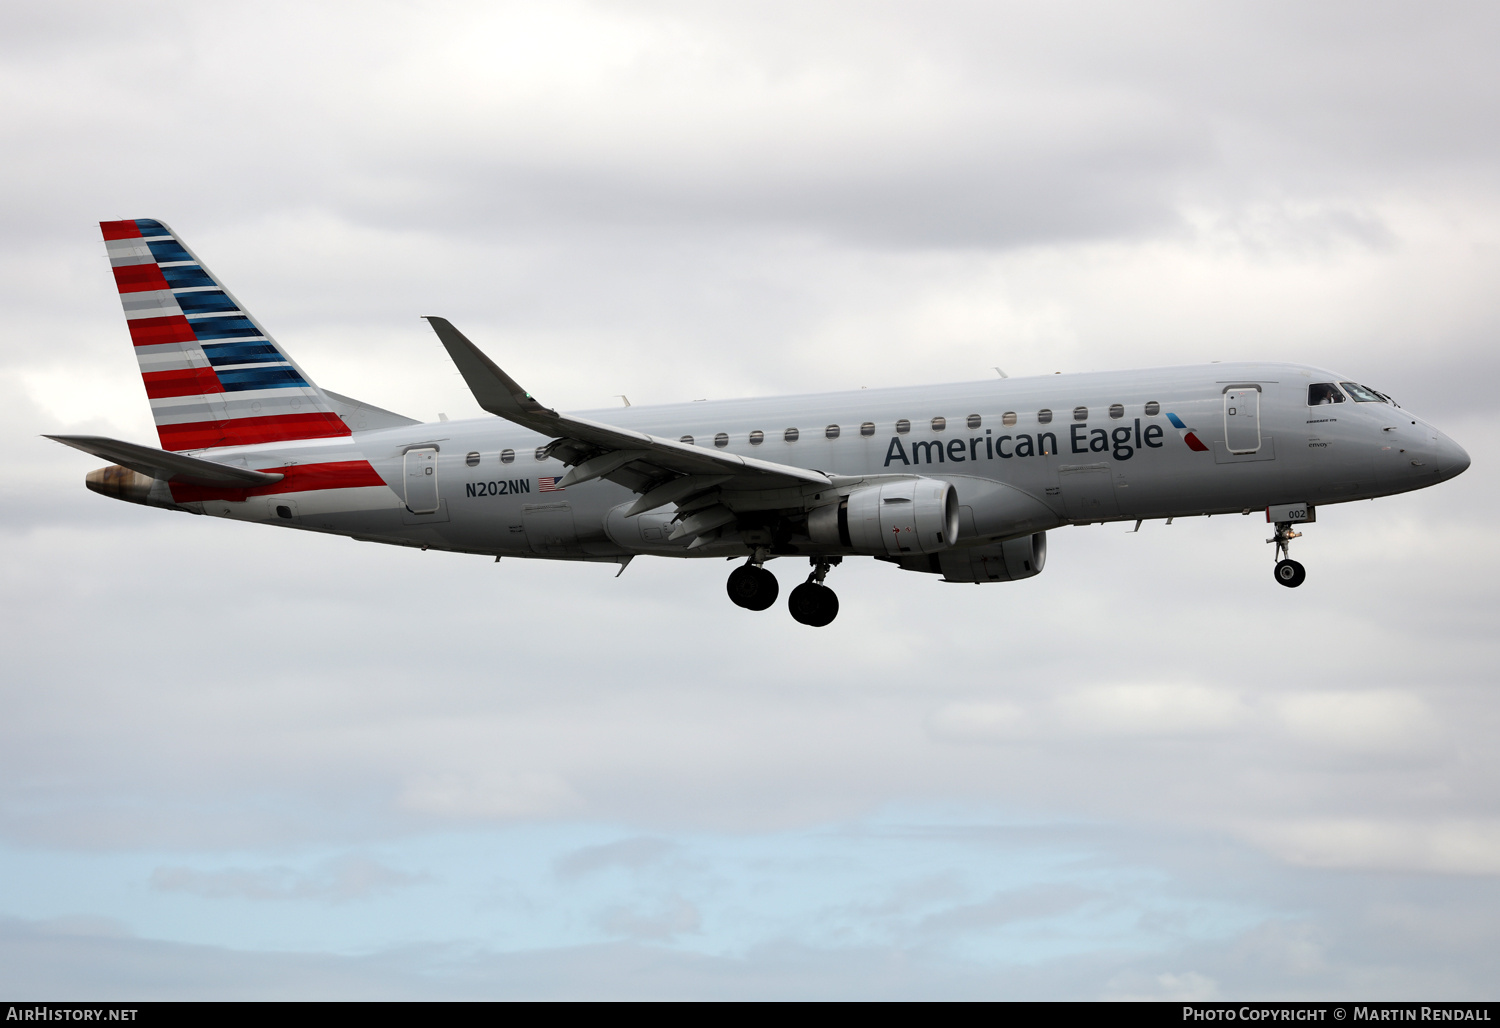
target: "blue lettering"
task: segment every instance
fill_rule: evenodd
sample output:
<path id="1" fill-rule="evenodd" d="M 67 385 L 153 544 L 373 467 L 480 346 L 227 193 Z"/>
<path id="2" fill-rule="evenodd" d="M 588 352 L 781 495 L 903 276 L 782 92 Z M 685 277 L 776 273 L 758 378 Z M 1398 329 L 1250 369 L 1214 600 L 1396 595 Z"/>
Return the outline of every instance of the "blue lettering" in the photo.
<path id="1" fill-rule="evenodd" d="M 1122 426 L 1114 429 L 1112 434 L 1113 448 L 1113 455 L 1116 460 L 1129 460 L 1135 451 L 1130 444 L 1132 432 L 1131 428 Z"/>
<path id="2" fill-rule="evenodd" d="M 1040 433 L 1037 437 L 1037 443 L 1042 455 L 1056 454 L 1058 450 L 1056 438 L 1054 434 L 1050 432 Z M 1050 446 L 1048 442 L 1050 439 Z"/>
<path id="3" fill-rule="evenodd" d="M 1109 443 L 1108 434 L 1102 429 L 1093 429 L 1090 434 L 1090 438 L 1089 449 L 1094 452 L 1103 452 L 1109 450 Z"/>
<path id="4" fill-rule="evenodd" d="M 891 442 L 884 460 L 884 466 L 889 466 L 893 459 L 899 459 L 904 466 L 909 464 L 903 445 L 898 437 L 892 437 Z"/>
<path id="5" fill-rule="evenodd" d="M 1004 435 L 997 439 L 995 445 L 995 450 L 998 456 L 1005 459 L 1011 458 L 1014 454 L 1005 452 L 1002 448 L 1002 443 L 1013 438 L 1008 435 Z"/>
<path id="6" fill-rule="evenodd" d="M 1032 437 L 1027 434 L 1021 434 L 1016 437 L 1016 442 L 1014 455 L 1018 457 L 1028 457 L 1034 455 L 1035 451 Z"/>
<path id="7" fill-rule="evenodd" d="M 948 456 L 948 460 L 956 462 L 964 462 L 966 459 L 964 452 L 965 448 L 964 443 L 961 439 L 951 439 L 947 446 Z"/>
<path id="8" fill-rule="evenodd" d="M 1086 432 L 1086 425 L 1074 424 L 1070 430 L 1070 440 L 1071 452 L 1075 454 L 1080 454 L 1086 452 L 1084 433 Z"/>
<path id="9" fill-rule="evenodd" d="M 1159 448 L 1164 444 L 1159 440 L 1161 440 L 1164 434 L 1162 428 L 1158 425 L 1149 425 L 1144 432 L 1144 443 L 1146 447 Z"/>
<path id="10" fill-rule="evenodd" d="M 943 444 L 939 441 L 914 441 L 911 453 L 912 459 L 911 464 L 921 463 L 918 453 L 925 454 L 927 464 L 933 463 L 932 455 L 935 451 L 937 455 L 937 462 L 944 462 L 944 453 Z"/>

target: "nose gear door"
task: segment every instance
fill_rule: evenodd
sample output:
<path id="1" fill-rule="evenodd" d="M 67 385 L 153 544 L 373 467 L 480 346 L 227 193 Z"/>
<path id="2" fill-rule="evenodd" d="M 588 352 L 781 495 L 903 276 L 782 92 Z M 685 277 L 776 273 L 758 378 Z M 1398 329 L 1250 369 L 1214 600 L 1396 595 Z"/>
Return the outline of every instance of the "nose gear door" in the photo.
<path id="1" fill-rule="evenodd" d="M 1225 444 L 1230 454 L 1246 454 L 1258 452 L 1261 445 L 1259 418 L 1259 408 L 1260 390 L 1255 387 L 1232 387 L 1224 391 Z"/>

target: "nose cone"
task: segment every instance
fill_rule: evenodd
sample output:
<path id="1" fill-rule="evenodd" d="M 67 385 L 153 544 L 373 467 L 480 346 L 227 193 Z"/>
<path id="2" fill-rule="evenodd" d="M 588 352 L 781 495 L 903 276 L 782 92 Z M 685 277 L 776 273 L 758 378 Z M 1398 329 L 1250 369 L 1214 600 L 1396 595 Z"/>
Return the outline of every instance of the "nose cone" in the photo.
<path id="1" fill-rule="evenodd" d="M 1471 461 L 1470 457 L 1464 449 L 1446 436 L 1440 434 L 1437 442 L 1438 452 L 1438 465 L 1440 473 L 1445 480 L 1455 477 L 1469 468 Z"/>

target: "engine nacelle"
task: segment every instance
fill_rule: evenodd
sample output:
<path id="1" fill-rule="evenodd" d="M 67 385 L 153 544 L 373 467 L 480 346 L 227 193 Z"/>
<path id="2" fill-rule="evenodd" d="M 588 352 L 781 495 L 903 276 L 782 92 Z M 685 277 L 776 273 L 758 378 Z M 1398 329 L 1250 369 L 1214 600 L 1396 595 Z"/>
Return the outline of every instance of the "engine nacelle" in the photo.
<path id="1" fill-rule="evenodd" d="M 1047 547 L 1046 532 L 1041 532 L 980 547 L 965 547 L 928 555 L 903 557 L 895 561 L 902 569 L 940 575 L 948 582 L 980 584 L 990 582 L 1014 581 L 1032 577 L 1040 573 L 1045 566 Z"/>
<path id="2" fill-rule="evenodd" d="M 859 488 L 838 503 L 814 509 L 808 517 L 808 531 L 815 545 L 827 552 L 899 557 L 904 555 L 927 554 L 946 549 L 956 542 L 959 530 L 959 505 L 956 491 L 950 483 L 926 478 L 901 478 Z"/>

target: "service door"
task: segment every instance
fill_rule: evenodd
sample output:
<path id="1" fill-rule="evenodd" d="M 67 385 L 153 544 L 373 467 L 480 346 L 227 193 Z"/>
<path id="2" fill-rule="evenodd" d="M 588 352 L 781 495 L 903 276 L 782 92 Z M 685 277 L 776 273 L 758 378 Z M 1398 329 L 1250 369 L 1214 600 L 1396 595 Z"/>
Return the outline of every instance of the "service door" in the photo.
<path id="1" fill-rule="evenodd" d="M 1260 390 L 1253 387 L 1233 387 L 1224 391 L 1224 407 L 1226 448 L 1233 454 L 1246 454 L 1258 452 L 1261 445 L 1259 418 L 1259 408 Z"/>
<path id="2" fill-rule="evenodd" d="M 404 458 L 406 506 L 414 514 L 435 513 L 439 507 L 439 497 L 437 475 L 437 448 L 421 448 L 408 451 Z"/>
<path id="3" fill-rule="evenodd" d="M 522 509 L 522 516 L 526 537 L 533 552 L 541 554 L 566 554 L 577 544 L 577 533 L 572 510 L 567 501 L 554 503 L 525 505 Z"/>
<path id="4" fill-rule="evenodd" d="M 1120 516 L 1114 490 L 1113 478 L 1108 464 L 1102 462 L 1088 465 L 1061 465 L 1058 469 L 1058 477 L 1069 520 L 1076 522 L 1102 521 Z"/>

